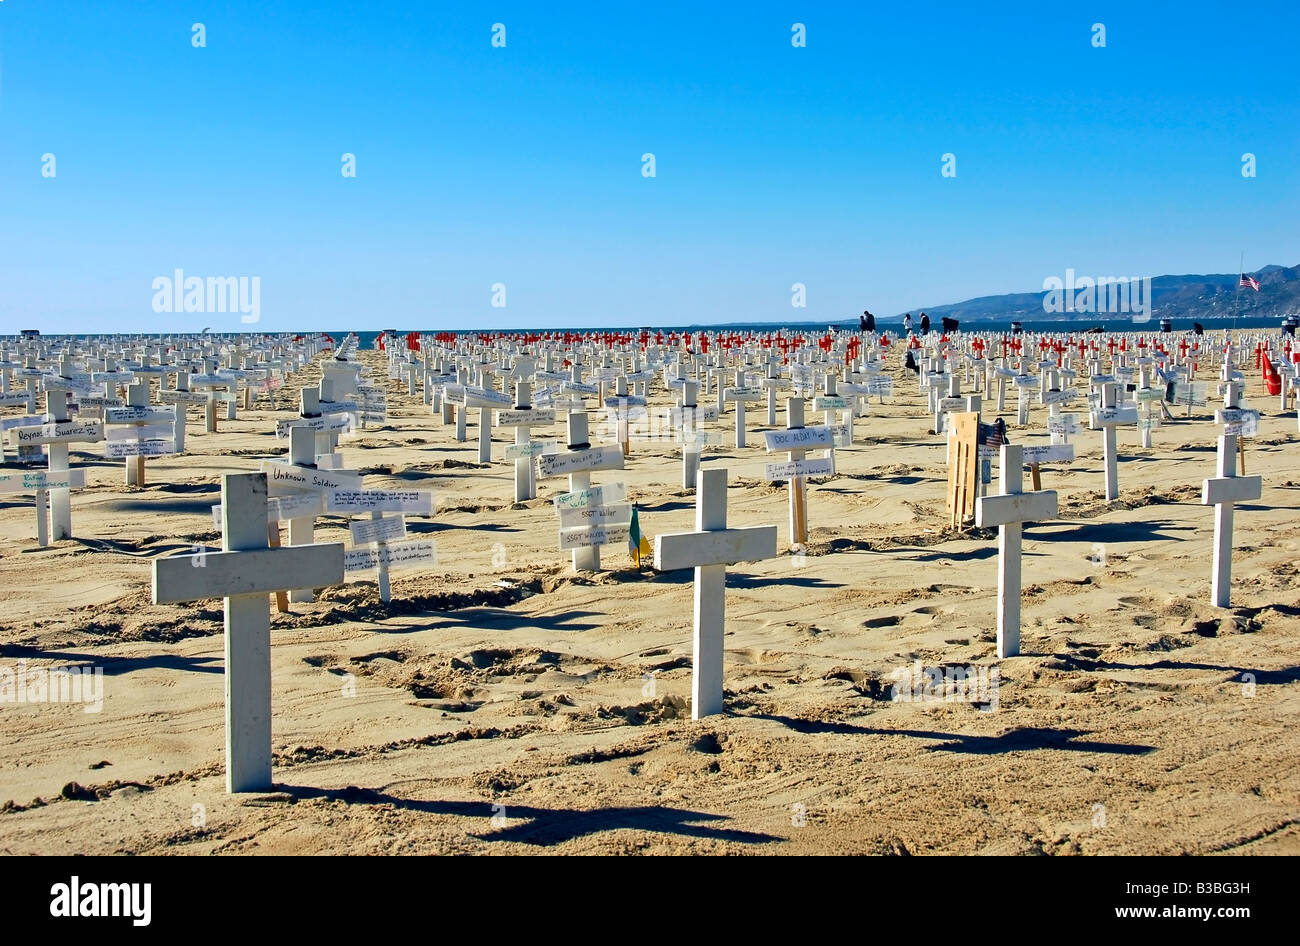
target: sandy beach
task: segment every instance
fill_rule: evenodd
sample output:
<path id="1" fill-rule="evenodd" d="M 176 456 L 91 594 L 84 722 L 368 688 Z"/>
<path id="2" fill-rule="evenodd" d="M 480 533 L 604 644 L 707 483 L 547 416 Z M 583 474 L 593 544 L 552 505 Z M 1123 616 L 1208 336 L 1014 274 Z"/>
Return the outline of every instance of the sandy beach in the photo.
<path id="1" fill-rule="evenodd" d="M 1132 425 L 1120 429 L 1119 500 L 1103 500 L 1100 433 L 1082 430 L 1074 463 L 1043 468 L 1043 488 L 1059 491 L 1060 518 L 1025 527 L 1021 657 L 995 659 L 996 531 L 947 529 L 945 442 L 896 352 L 886 363 L 896 391 L 857 420 L 857 444 L 836 452 L 837 474 L 810 482 L 807 554 L 790 553 L 785 486 L 765 480 L 764 410 L 751 409 L 748 447 L 710 446 L 701 466 L 728 469 L 731 525 L 778 525 L 778 558 L 727 569 L 726 714 L 691 720 L 692 573 L 639 570 L 624 546 L 604 549 L 604 572 L 576 575 L 558 544 L 553 497 L 567 489 L 564 477 L 540 480 L 537 500 L 513 504 L 513 462 L 503 459 L 509 431 L 496 430 L 492 464 L 478 464 L 476 411 L 465 443 L 400 382 L 386 380 L 389 419 L 342 440 L 346 468 L 364 472 L 366 487 L 432 489 L 436 515 L 408 518 L 408 534 L 437 541 L 438 565 L 394 574 L 391 603 L 380 602 L 374 580 L 349 581 L 272 618 L 274 792 L 231 796 L 224 791 L 223 628 L 220 598 L 191 605 L 151 605 L 150 560 L 221 544 L 209 508 L 220 500 L 220 477 L 285 452 L 274 422 L 296 413 L 298 389 L 320 379 L 315 365 L 211 435 L 192 414 L 185 455 L 148 459 L 146 487 L 125 488 L 121 461 L 104 459 L 102 445 L 73 444 L 72 467 L 86 469 L 87 487 L 72 494 L 73 538 L 38 549 L 30 495 L 0 500 L 0 664 L 36 669 L 70 665 L 103 667 L 103 707 L 51 703 L 0 705 L 0 852 L 12 854 L 843 853 L 912 854 L 1300 854 L 1299 752 L 1300 496 L 1296 421 L 1247 369 L 1246 403 L 1262 411 L 1258 435 L 1246 441 L 1246 472 L 1263 476 L 1263 498 L 1237 506 L 1231 609 L 1209 605 L 1213 510 L 1201 504 L 1201 481 L 1216 474 L 1213 408 L 1162 426 L 1144 450 Z M 594 483 L 624 481 L 647 535 L 694 529 L 694 495 L 682 489 L 679 446 L 635 442 L 623 473 L 594 473 Z M 891 701 L 890 688 L 923 667 L 998 667 L 997 707 L 952 701 Z M 1047 443 L 1043 406 L 1021 430 L 1010 398 L 1005 416 L 1014 443 Z M 346 519 L 321 517 L 316 541 L 347 542 Z M 384 379 L 383 353 L 361 352 L 374 377 Z M 562 437 L 563 424 L 533 434 Z M 657 385 L 651 403 L 670 403 Z"/>

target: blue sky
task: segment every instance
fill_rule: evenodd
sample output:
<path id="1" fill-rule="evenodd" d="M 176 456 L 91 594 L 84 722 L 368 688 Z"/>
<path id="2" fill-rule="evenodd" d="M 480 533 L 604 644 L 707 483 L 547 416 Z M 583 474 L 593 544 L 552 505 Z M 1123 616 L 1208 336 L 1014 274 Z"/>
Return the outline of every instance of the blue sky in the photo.
<path id="1" fill-rule="evenodd" d="M 845 319 L 868 307 L 880 316 L 986 294 L 1039 289 L 1047 276 L 1233 272 L 1244 250 L 1247 268 L 1300 262 L 1300 12 L 1295 4 L 1117 3 L 1007 4 L 992 12 L 961 4 L 748 3 L 720 13 L 698 3 L 540 4 L 105 2 L 0 0 L 0 334 L 31 326 L 47 332 L 241 330 L 236 313 L 155 313 L 153 279 L 169 275 L 259 277 L 262 330 L 588 326 Z M 1257 177 L 1242 178 L 1242 153 L 1256 154 Z M 793 283 L 805 284 L 807 308 L 791 307 Z M 793 23 L 805 23 L 807 47 L 791 46 Z M 207 47 L 192 47 L 192 23 L 204 23 Z M 343 153 L 356 154 L 356 178 L 341 175 Z M 956 177 L 940 176 L 943 154 L 956 155 Z M 1106 24 L 1106 48 L 1091 46 L 1095 22 Z M 491 46 L 493 23 L 505 24 L 505 48 Z M 505 284 L 505 308 L 492 307 L 492 284 Z M 42 177 L 43 154 L 55 155 L 56 177 Z M 655 154 L 656 177 L 641 175 L 645 152 Z"/>

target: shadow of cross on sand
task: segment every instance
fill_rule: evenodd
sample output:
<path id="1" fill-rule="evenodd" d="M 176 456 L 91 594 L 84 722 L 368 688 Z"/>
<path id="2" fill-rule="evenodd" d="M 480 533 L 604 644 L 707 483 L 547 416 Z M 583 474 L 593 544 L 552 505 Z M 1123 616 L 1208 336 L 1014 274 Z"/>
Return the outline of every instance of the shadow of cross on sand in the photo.
<path id="1" fill-rule="evenodd" d="M 777 835 L 711 825 L 706 823 L 727 820 L 725 815 L 660 806 L 618 807 L 591 809 L 554 809 L 514 804 L 507 800 L 504 804 L 508 823 L 506 827 L 471 836 L 483 841 L 523 843 L 538 846 L 550 846 L 601 832 L 625 829 L 639 830 L 712 840 L 752 844 L 764 844 L 786 840 Z M 420 800 L 399 797 L 380 790 L 350 786 L 344 789 L 321 789 L 303 786 L 276 785 L 275 789 L 291 796 L 294 801 L 319 798 L 351 804 L 390 805 L 398 809 L 434 815 L 454 815 L 479 820 L 490 819 L 494 813 L 493 804 L 481 801 Z"/>
<path id="2" fill-rule="evenodd" d="M 779 723 L 801 734 L 822 734 L 900 736 L 943 741 L 938 745 L 924 747 L 929 751 L 942 751 L 973 754 L 987 754 L 1044 749 L 1131 755 L 1142 755 L 1156 750 L 1155 746 L 1088 741 L 1077 741 L 1077 737 L 1091 734 L 1080 730 L 1039 727 L 1022 727 L 994 736 L 905 729 L 881 729 L 831 721 L 809 720 L 776 715 L 752 714 L 751 718 L 764 719 Z"/>

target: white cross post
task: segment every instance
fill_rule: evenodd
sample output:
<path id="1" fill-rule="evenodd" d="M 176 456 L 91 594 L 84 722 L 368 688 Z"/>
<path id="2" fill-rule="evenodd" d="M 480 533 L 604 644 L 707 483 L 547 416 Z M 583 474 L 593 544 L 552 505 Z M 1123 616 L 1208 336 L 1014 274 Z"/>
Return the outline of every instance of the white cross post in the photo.
<path id="1" fill-rule="evenodd" d="M 746 412 L 747 402 L 760 400 L 762 396 L 762 389 L 754 387 L 745 387 L 745 372 L 743 367 L 736 369 L 735 385 L 730 388 L 723 389 L 721 396 L 723 401 L 732 401 L 735 406 L 735 447 L 738 449 L 746 447 Z"/>
<path id="2" fill-rule="evenodd" d="M 1058 510 L 1057 492 L 1053 491 L 1023 492 L 1023 446 L 1004 444 L 1001 448 L 1001 494 L 976 499 L 976 525 L 980 528 L 999 527 L 998 613 L 997 618 L 997 651 L 999 658 L 1015 656 L 1020 653 L 1020 610 L 1022 559 L 1022 531 L 1024 522 L 1055 518 Z"/>
<path id="3" fill-rule="evenodd" d="M 507 458 L 514 457 L 515 502 L 519 503 L 536 498 L 533 457 L 540 452 L 540 444 L 534 445 L 531 438 L 531 426 L 555 423 L 554 409 L 533 408 L 531 404 L 532 393 L 530 381 L 520 380 L 515 383 L 515 404 L 513 410 L 501 410 L 497 412 L 497 426 L 514 428 L 514 449 L 507 448 Z"/>
<path id="4" fill-rule="evenodd" d="M 696 490 L 696 531 L 656 535 L 654 549 L 654 566 L 659 572 L 694 567 L 694 623 L 692 691 L 692 718 L 697 719 L 724 712 L 723 674 L 725 619 L 725 578 L 727 566 L 739 562 L 775 558 L 778 527 L 774 525 L 727 529 L 727 470 L 717 468 L 699 471 Z"/>
<path id="5" fill-rule="evenodd" d="M 55 487 L 48 491 L 50 533 L 55 541 L 72 538 L 70 494 L 69 490 Z M 49 444 L 47 448 L 47 466 L 50 481 L 60 482 L 69 469 L 69 447 L 67 442 Z M 47 413 L 53 423 L 65 423 L 69 420 L 66 392 L 46 391 Z M 43 519 L 45 491 L 38 491 L 37 498 L 38 511 Z M 48 544 L 44 540 L 44 530 L 41 530 L 41 546 Z"/>
<path id="6" fill-rule="evenodd" d="M 1101 397 L 1100 408 L 1090 414 L 1090 425 L 1092 429 L 1101 429 L 1103 433 L 1103 446 L 1105 470 L 1105 499 L 1109 502 L 1118 498 L 1117 464 L 1117 447 L 1116 426 L 1122 423 L 1137 423 L 1137 407 L 1116 407 L 1116 385 L 1110 381 L 1101 383 Z"/>
<path id="7" fill-rule="evenodd" d="M 153 560 L 153 604 L 170 604 L 215 597 L 225 598 L 226 788 L 229 793 L 264 791 L 271 789 L 271 683 L 269 594 L 298 586 L 324 587 L 343 581 L 343 544 L 267 548 L 267 476 L 261 473 L 225 474 L 222 487 L 223 551 Z"/>
<path id="8" fill-rule="evenodd" d="M 483 465 L 491 462 L 491 406 L 480 401 L 478 422 L 479 428 L 479 441 L 478 462 Z M 494 376 L 492 372 L 486 369 L 479 372 L 479 384 L 483 391 L 495 393 L 493 382 Z M 511 403 L 507 400 L 507 406 Z"/>
<path id="9" fill-rule="evenodd" d="M 1237 448 L 1237 434 L 1220 435 L 1218 442 L 1217 478 L 1203 480 L 1203 505 L 1215 505 L 1215 533 L 1212 572 L 1211 601 L 1215 607 L 1229 608 L 1234 504 L 1239 501 L 1259 499 L 1263 493 L 1261 476 L 1241 477 L 1235 475 Z"/>

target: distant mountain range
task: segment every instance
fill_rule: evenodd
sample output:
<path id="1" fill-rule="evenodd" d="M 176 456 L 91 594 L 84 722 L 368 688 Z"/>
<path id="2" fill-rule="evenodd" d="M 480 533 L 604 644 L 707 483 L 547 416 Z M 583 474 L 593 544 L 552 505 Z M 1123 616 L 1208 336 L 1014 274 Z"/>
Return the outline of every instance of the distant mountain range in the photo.
<path id="1" fill-rule="evenodd" d="M 1239 275 L 1234 274 L 1190 275 L 1165 275 L 1151 278 L 1152 320 L 1166 318 L 1204 322 L 1237 317 L 1281 317 L 1289 313 L 1300 313 L 1300 265 L 1289 267 L 1269 265 L 1252 274 L 1261 285 L 1258 292 L 1246 287 L 1238 292 Z M 1102 323 L 1113 313 L 1077 312 L 1052 313 L 1043 307 L 1047 292 L 1040 291 L 980 297 L 953 304 L 929 306 L 911 311 L 917 321 L 923 310 L 937 326 L 941 316 L 971 322 L 1049 321 Z M 900 321 L 904 313 L 899 313 L 887 321 Z"/>

